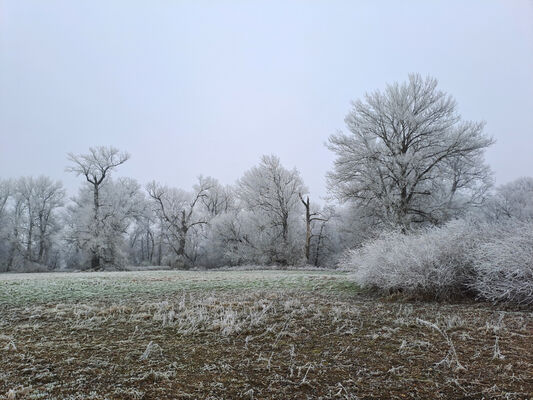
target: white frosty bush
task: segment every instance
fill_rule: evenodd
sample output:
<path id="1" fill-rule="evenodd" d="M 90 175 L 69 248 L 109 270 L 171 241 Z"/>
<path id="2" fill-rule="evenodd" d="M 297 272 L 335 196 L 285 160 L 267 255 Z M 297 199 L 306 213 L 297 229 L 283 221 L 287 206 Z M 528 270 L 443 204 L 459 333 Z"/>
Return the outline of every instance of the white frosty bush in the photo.
<path id="1" fill-rule="evenodd" d="M 473 224 L 465 221 L 454 221 L 441 228 L 425 229 L 407 235 L 400 232 L 389 232 L 359 248 L 346 253 L 343 263 L 354 269 L 355 278 L 362 286 L 375 288 L 390 292 L 398 291 L 441 299 L 463 294 L 468 288 L 467 284 L 473 275 L 473 269 L 471 256 L 478 240 L 478 231 Z"/>
<path id="2" fill-rule="evenodd" d="M 481 298 L 494 302 L 510 302 L 520 304 L 533 304 L 533 222 L 519 222 L 515 220 L 506 224 L 501 224 L 493 227 L 492 234 L 482 243 L 478 246 L 474 254 L 476 262 L 476 278 L 471 286 Z"/>
<path id="3" fill-rule="evenodd" d="M 399 232 L 387 233 L 358 249 L 347 251 L 342 263 L 351 268 L 358 283 L 363 286 L 387 292 L 401 291 L 407 294 L 442 299 L 446 299 L 459 296 L 473 296 L 493 302 L 509 302 L 525 304 L 533 304 L 533 223 L 520 222 L 511 220 L 504 223 L 492 224 L 463 220 L 455 220 L 442 227 L 421 230 L 407 235 Z"/>

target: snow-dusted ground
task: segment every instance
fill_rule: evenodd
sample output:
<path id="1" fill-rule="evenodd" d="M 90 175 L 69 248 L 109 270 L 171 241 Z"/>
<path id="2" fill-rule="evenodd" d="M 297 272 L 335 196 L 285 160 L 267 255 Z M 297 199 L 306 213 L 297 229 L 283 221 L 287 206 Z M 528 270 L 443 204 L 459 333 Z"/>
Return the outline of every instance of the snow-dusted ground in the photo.
<path id="1" fill-rule="evenodd" d="M 14 273 L 0 274 L 0 304 L 34 304 L 48 301 L 67 302 L 78 300 L 94 300 L 139 297 L 150 299 L 154 296 L 176 295 L 186 290 L 214 290 L 268 288 L 302 288 L 311 289 L 317 287 L 334 289 L 338 286 L 355 286 L 347 277 L 347 272 L 321 270 L 313 271 L 287 271 L 273 270 L 263 271 L 259 270 L 249 271 L 167 271 L 106 272 L 65 272 L 43 273 Z"/>

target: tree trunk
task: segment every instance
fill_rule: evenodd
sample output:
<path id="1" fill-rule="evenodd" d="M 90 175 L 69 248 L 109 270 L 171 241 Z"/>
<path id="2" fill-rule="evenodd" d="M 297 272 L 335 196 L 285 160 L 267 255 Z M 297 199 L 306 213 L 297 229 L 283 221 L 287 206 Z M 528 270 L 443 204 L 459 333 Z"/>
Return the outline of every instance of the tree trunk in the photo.
<path id="1" fill-rule="evenodd" d="M 148 255 L 149 263 L 151 264 L 153 263 L 154 247 L 155 243 L 154 242 L 154 236 L 150 230 L 148 230 L 147 236 L 147 242 L 149 237 L 150 241 L 150 249 Z"/>
<path id="2" fill-rule="evenodd" d="M 322 223 L 318 237 L 317 242 L 316 249 L 314 266 L 318 267 L 318 263 L 320 254 L 321 244 L 323 236 L 323 231 L 325 224 L 326 223 Z"/>
<path id="3" fill-rule="evenodd" d="M 39 243 L 39 248 L 38 259 L 39 263 L 44 263 L 45 245 L 46 247 L 45 241 L 45 237 L 46 233 L 41 227 L 40 229 L 39 236 L 40 234 Z"/>
<path id="4" fill-rule="evenodd" d="M 21 252 L 19 245 L 19 226 L 21 214 L 21 203 L 17 202 L 15 206 L 14 215 L 15 219 L 14 221 L 12 237 L 10 241 L 11 242 L 11 246 L 7 263 L 7 267 L 6 272 L 10 271 L 13 266 L 15 258 L 15 253 Z"/>
<path id="5" fill-rule="evenodd" d="M 141 255 L 141 259 L 140 257 L 141 262 L 145 260 L 145 253 L 144 242 L 144 238 L 145 237 L 141 236 L 140 241 Z M 148 243 L 147 244 L 148 246 Z"/>
<path id="6" fill-rule="evenodd" d="M 101 260 L 100 259 L 100 247 L 98 241 L 100 238 L 99 210 L 99 188 L 98 184 L 94 184 L 94 223 L 95 225 L 94 230 L 95 242 L 92 251 L 91 268 L 96 270 L 100 269 Z"/>
<path id="7" fill-rule="evenodd" d="M 301 195 L 300 194 L 300 198 L 305 208 L 306 214 L 306 234 L 304 250 L 305 255 L 306 263 L 310 264 L 310 252 L 311 232 L 311 223 L 310 202 L 309 197 L 308 195 L 305 201 Z"/>
<path id="8" fill-rule="evenodd" d="M 33 221 L 30 214 L 29 218 L 28 237 L 28 239 L 26 251 L 26 259 L 30 261 L 34 261 L 32 259 L 32 251 L 33 231 Z"/>
<path id="9" fill-rule="evenodd" d="M 398 212 L 398 220 L 399 224 L 401 227 L 401 232 L 405 234 L 406 234 L 409 227 L 408 224 L 407 216 L 408 212 L 408 199 L 407 190 L 404 186 L 401 190 L 400 206 Z"/>
<path id="10" fill-rule="evenodd" d="M 162 250 L 163 232 L 163 223 L 161 219 L 160 221 L 160 228 L 158 244 L 158 250 L 157 265 L 160 266 L 161 266 L 162 258 Z"/>
<path id="11" fill-rule="evenodd" d="M 17 245 L 16 240 L 12 240 L 8 258 L 7 263 L 6 271 L 4 272 L 9 272 L 13 266 L 15 254 L 17 250 Z M 18 235 L 18 231 L 15 227 L 13 234 L 13 236 L 15 239 Z"/>
<path id="12" fill-rule="evenodd" d="M 188 231 L 188 227 L 186 221 L 186 215 L 184 210 L 182 211 L 181 224 L 181 229 L 179 241 L 179 245 L 177 254 L 180 256 L 184 256 L 185 255 L 185 251 L 186 237 Z"/>

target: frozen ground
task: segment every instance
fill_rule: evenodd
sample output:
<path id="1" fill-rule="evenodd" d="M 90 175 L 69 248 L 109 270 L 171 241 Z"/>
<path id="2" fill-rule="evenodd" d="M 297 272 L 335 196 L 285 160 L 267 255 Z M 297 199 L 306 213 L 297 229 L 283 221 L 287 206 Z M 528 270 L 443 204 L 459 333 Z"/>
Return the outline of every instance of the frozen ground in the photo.
<path id="1" fill-rule="evenodd" d="M 143 272 L 32 274 L 0 274 L 0 397 L 38 399 L 194 399 L 331 398 L 346 399 L 369 398 L 528 398 L 533 396 L 533 316 L 531 312 L 500 309 L 484 304 L 405 303 L 376 299 L 358 291 L 346 272 L 322 271 L 236 271 L 202 272 L 151 271 Z"/>

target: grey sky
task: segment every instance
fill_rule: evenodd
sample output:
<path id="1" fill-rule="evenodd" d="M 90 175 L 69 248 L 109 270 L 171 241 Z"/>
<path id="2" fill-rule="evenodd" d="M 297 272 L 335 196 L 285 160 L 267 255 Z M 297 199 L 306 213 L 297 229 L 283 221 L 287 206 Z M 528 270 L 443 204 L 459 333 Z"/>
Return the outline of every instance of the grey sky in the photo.
<path id="1" fill-rule="evenodd" d="M 498 140 L 486 157 L 496 173 L 497 184 L 525 175 L 533 175 L 533 3 L 529 1 L 344 1 L 194 1 L 0 0 L 0 177 L 44 174 L 63 181 L 72 193 L 81 180 L 64 172 L 67 152 L 84 152 L 92 145 L 112 145 L 130 152 L 133 158 L 120 169 L 119 175 L 133 176 L 143 184 L 152 179 L 187 189 L 199 174 L 214 176 L 224 183 L 233 183 L 245 170 L 257 163 L 261 154 L 275 153 L 287 167 L 297 166 L 314 196 L 326 195 L 324 174 L 331 166 L 333 155 L 323 146 L 329 135 L 345 128 L 343 120 L 353 99 L 359 98 L 367 91 L 384 87 L 385 83 L 405 79 L 410 71 L 439 78 L 440 88 L 452 94 L 459 102 L 459 110 L 466 119 L 487 121 L 486 131 Z"/>

